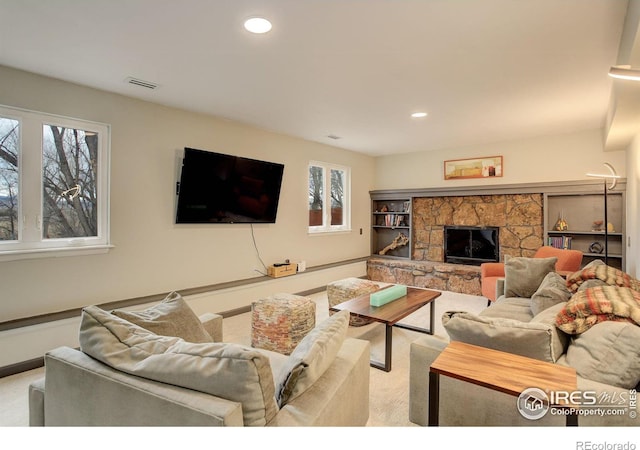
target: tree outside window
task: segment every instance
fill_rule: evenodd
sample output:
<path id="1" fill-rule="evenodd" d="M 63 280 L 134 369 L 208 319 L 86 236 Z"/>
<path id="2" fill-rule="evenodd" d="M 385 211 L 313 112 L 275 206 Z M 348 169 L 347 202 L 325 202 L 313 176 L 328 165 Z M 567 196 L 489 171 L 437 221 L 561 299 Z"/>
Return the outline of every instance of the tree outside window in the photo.
<path id="1" fill-rule="evenodd" d="M 19 129 L 19 121 L 8 118 L 0 117 L 0 241 L 17 240 L 19 227 L 18 220 L 18 193 L 19 186 L 18 169 Z"/>
<path id="2" fill-rule="evenodd" d="M 30 257 L 53 256 L 52 251 L 65 251 L 69 254 L 80 254 L 82 248 L 95 252 L 109 247 L 108 212 L 108 197 L 109 125 L 100 124 L 0 106 L 0 261 Z"/>
<path id="3" fill-rule="evenodd" d="M 348 229 L 349 207 L 348 190 L 349 186 L 349 168 L 334 165 L 326 163 L 312 162 L 309 166 L 309 186 L 308 193 L 309 215 L 309 232 L 332 231 L 342 231 Z M 325 205 L 331 205 L 328 211 Z"/>
<path id="4" fill-rule="evenodd" d="M 44 239 L 97 236 L 97 175 L 98 138 L 97 133 L 45 124 L 43 128 L 43 217 L 42 230 Z"/>

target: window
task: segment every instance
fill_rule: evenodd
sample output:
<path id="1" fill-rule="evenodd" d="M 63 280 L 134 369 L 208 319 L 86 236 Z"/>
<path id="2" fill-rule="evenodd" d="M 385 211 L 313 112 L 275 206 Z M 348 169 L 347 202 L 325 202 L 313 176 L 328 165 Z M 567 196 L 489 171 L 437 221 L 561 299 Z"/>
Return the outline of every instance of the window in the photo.
<path id="1" fill-rule="evenodd" d="M 105 251 L 109 244 L 108 216 L 109 138 L 109 126 L 107 125 L 0 106 L 0 260 L 16 259 L 41 256 L 64 251 L 70 254 Z"/>
<path id="2" fill-rule="evenodd" d="M 309 207 L 309 232 L 350 231 L 350 169 L 342 166 L 312 161 L 309 165 L 308 203 Z"/>

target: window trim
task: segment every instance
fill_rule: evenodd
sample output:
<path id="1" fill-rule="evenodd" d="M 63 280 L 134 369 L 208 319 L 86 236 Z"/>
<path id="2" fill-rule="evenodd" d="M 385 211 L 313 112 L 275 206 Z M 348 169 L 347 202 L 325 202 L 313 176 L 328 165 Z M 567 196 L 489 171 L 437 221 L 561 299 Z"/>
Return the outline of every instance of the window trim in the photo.
<path id="1" fill-rule="evenodd" d="M 317 226 L 312 226 L 308 225 L 308 232 L 310 235 L 347 233 L 352 231 L 351 226 L 351 167 L 313 160 L 307 165 L 307 196 L 309 189 L 309 172 L 311 167 L 319 167 L 323 169 L 323 204 L 330 207 L 323 209 L 323 225 Z M 331 170 L 339 170 L 345 172 L 345 177 L 343 189 L 343 225 L 330 225 L 331 211 L 331 186 L 330 188 L 331 178 L 330 174 Z M 308 201 L 307 203 L 307 213 L 309 212 Z"/>
<path id="2" fill-rule="evenodd" d="M 19 138 L 18 171 L 19 207 L 18 226 L 20 231 L 17 240 L 0 241 L 0 261 L 7 261 L 24 259 L 106 253 L 112 246 L 110 240 L 110 162 L 111 128 L 109 124 L 24 109 L 0 104 L 0 116 L 20 121 Z M 46 124 L 97 132 L 99 141 L 98 162 L 98 179 L 96 184 L 98 203 L 97 236 L 46 239 L 42 237 L 43 203 L 43 128 Z"/>

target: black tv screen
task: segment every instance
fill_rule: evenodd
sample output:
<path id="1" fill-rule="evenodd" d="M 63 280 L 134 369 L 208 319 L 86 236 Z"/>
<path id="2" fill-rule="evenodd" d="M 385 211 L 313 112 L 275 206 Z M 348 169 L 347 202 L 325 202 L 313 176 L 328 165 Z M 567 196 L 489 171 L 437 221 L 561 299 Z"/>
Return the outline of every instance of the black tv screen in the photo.
<path id="1" fill-rule="evenodd" d="M 189 148 L 185 148 L 178 190 L 176 223 L 275 223 L 284 168 L 283 164 L 263 161 Z"/>

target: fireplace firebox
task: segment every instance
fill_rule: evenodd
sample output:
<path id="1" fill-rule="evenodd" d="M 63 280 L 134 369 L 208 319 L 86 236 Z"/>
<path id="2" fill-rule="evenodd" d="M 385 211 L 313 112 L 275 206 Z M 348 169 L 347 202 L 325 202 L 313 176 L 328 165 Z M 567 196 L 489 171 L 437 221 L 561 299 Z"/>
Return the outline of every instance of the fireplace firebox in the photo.
<path id="1" fill-rule="evenodd" d="M 485 262 L 495 262 L 499 261 L 499 227 L 449 226 L 444 226 L 444 244 L 445 262 L 456 264 L 460 264 L 479 265 Z"/>

